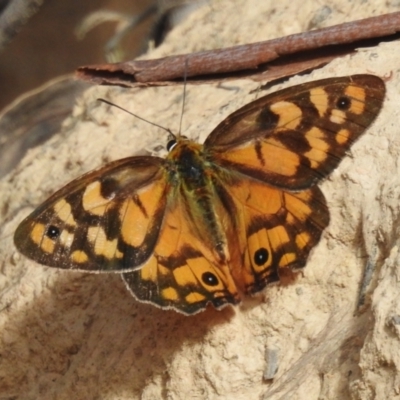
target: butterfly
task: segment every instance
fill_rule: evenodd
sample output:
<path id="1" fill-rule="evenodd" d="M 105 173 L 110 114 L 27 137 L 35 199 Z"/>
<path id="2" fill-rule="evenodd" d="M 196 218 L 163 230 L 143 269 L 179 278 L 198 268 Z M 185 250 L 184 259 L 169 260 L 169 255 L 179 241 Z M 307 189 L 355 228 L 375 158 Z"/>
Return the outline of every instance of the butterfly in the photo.
<path id="1" fill-rule="evenodd" d="M 118 272 L 136 299 L 166 309 L 172 309 L 185 314 L 193 314 L 203 310 L 210 304 L 219 309 L 229 304 L 238 304 L 244 295 L 259 292 L 268 284 L 279 281 L 283 273 L 304 267 L 311 249 L 317 244 L 330 218 L 325 198 L 317 183 L 337 167 L 351 145 L 375 119 L 381 109 L 385 95 L 385 84 L 379 77 L 365 74 L 319 80 L 287 88 L 257 99 L 231 114 L 216 127 L 202 145 L 179 135 L 168 143 L 168 157 L 136 156 L 114 161 L 73 181 L 55 193 L 20 224 L 15 232 L 14 244 L 21 253 L 38 263 L 57 268 L 94 272 Z"/>

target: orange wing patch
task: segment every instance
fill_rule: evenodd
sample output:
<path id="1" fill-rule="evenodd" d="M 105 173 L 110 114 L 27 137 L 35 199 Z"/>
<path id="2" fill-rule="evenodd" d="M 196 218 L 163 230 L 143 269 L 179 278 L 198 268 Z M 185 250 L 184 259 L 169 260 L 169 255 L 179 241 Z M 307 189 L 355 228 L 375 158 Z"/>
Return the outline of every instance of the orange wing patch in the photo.
<path id="1" fill-rule="evenodd" d="M 163 308 L 173 308 L 185 314 L 193 314 L 206 307 L 207 303 L 213 304 L 216 308 L 220 308 L 229 303 L 234 305 L 240 301 L 238 292 L 232 277 L 230 268 L 227 262 L 221 262 L 216 251 L 205 245 L 195 233 L 197 231 L 192 225 L 196 222 L 185 212 L 186 208 L 177 198 L 177 203 L 168 209 L 158 242 L 151 257 L 140 270 L 122 274 L 124 280 L 134 296 L 141 301 L 154 303 Z"/>
<path id="2" fill-rule="evenodd" d="M 381 108 L 385 93 L 385 86 L 380 78 L 368 75 L 357 75 L 352 77 L 321 80 L 301 85 L 295 92 L 290 88 L 263 97 L 233 113 L 210 134 L 205 143 L 216 163 L 230 170 L 235 170 L 274 186 L 292 190 L 300 190 L 308 188 L 330 173 L 339 163 L 352 143 L 358 138 L 373 121 Z"/>
<path id="3" fill-rule="evenodd" d="M 259 182 L 245 179 L 239 179 L 227 189 L 235 204 L 234 223 L 237 228 L 242 257 L 241 262 L 244 268 L 236 270 L 235 281 L 244 283 L 244 292 L 254 293 L 260 290 L 268 284 L 279 280 L 280 271 L 287 268 L 296 269 L 304 267 L 310 251 L 319 240 L 323 231 L 329 222 L 329 212 L 322 192 L 316 187 L 297 193 L 288 192 L 273 188 Z"/>
<path id="4" fill-rule="evenodd" d="M 149 258 L 156 243 L 165 208 L 167 184 L 164 171 L 161 167 L 164 160 L 153 157 L 136 157 L 117 161 L 106 167 L 106 171 L 94 171 L 73 182 L 54 194 L 40 207 L 20 224 L 15 234 L 15 241 L 19 250 L 45 265 L 61 268 L 84 270 L 131 270 L 139 267 Z"/>

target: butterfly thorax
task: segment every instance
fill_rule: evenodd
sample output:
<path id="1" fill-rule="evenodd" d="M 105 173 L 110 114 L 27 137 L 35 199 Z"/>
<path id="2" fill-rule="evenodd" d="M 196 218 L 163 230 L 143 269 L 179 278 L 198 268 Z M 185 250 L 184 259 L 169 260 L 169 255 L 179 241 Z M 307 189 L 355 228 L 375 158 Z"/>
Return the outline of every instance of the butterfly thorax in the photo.
<path id="1" fill-rule="evenodd" d="M 166 160 L 170 161 L 170 168 L 171 178 L 173 182 L 181 182 L 185 187 L 185 189 L 191 192 L 200 190 L 208 186 L 207 172 L 205 167 L 203 151 L 203 146 L 197 143 L 184 139 L 180 139 L 169 154 Z"/>
<path id="2" fill-rule="evenodd" d="M 217 252 L 221 261 L 226 262 L 228 255 L 226 244 L 226 238 L 223 226 L 218 216 L 216 208 L 218 200 L 214 183 L 214 178 L 215 172 L 210 162 L 208 162 L 205 154 L 203 145 L 186 139 L 180 139 L 170 153 L 167 158 L 169 166 L 168 170 L 169 176 L 169 181 L 172 187 L 172 197 L 179 196 L 185 203 L 190 219 L 198 222 L 194 228 L 198 230 L 202 237 L 208 238 L 213 247 Z"/>

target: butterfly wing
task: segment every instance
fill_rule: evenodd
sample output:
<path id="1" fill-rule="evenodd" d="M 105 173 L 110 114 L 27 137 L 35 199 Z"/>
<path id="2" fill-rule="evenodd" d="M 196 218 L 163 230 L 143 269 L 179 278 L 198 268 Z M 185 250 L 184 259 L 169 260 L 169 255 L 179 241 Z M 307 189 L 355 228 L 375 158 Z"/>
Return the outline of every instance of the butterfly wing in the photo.
<path id="1" fill-rule="evenodd" d="M 188 202 L 182 197 L 175 198 L 173 207 L 167 207 L 163 226 L 153 254 L 143 267 L 136 271 L 123 273 L 123 278 L 134 296 L 140 301 L 155 304 L 162 308 L 171 308 L 186 314 L 193 314 L 203 310 L 209 302 L 219 309 L 227 304 L 236 304 L 240 302 L 240 293 L 255 293 L 261 290 L 269 283 L 278 281 L 283 270 L 304 267 L 310 250 L 318 242 L 323 231 L 329 222 L 329 214 L 323 194 L 317 186 L 294 194 L 253 180 L 241 178 L 217 185 L 218 197 L 214 198 L 214 204 L 218 204 L 218 214 L 224 224 L 230 256 L 228 260 L 222 260 L 194 226 L 196 222 L 186 212 Z"/>
<path id="2" fill-rule="evenodd" d="M 232 240 L 232 232 L 229 236 L 229 243 L 235 243 L 234 246 L 238 246 L 237 256 L 232 259 L 231 267 L 235 282 L 240 283 L 240 290 L 246 293 L 255 293 L 261 290 L 268 284 L 278 281 L 284 271 L 289 269 L 294 270 L 305 266 L 310 250 L 317 244 L 323 231 L 329 223 L 329 213 L 323 193 L 317 186 L 296 193 L 274 188 L 258 181 L 244 178 L 231 179 L 228 185 L 225 181 L 221 185 L 220 194 L 229 206 L 232 223 L 235 228 L 233 232 L 238 238 L 238 245 L 236 239 Z M 235 249 L 231 249 L 231 254 L 235 254 Z"/>
<path id="3" fill-rule="evenodd" d="M 14 243 L 21 253 L 39 263 L 53 267 L 91 271 L 121 271 L 134 269 L 142 265 L 152 254 L 157 241 L 165 210 L 168 187 L 164 166 L 165 160 L 155 157 L 133 157 L 116 161 L 100 169 L 90 172 L 75 180 L 55 193 L 20 224 L 15 232 Z"/>
<path id="4" fill-rule="evenodd" d="M 382 106 L 385 93 L 385 83 L 378 77 L 371 75 L 356 75 L 348 77 L 332 78 L 312 82 L 275 92 L 246 105 L 229 116 L 210 134 L 205 143 L 211 160 L 228 170 L 235 170 L 243 174 L 281 188 L 296 190 L 307 188 L 329 174 L 338 164 L 352 144 L 374 120 Z"/>
<path id="5" fill-rule="evenodd" d="M 188 315 L 196 313 L 204 309 L 208 303 L 217 308 L 221 308 L 227 304 L 237 304 L 240 300 L 237 288 L 233 279 L 229 261 L 220 256 L 217 250 L 205 238 L 209 233 L 193 211 L 189 192 L 170 196 L 166 211 L 163 225 L 161 229 L 158 242 L 151 257 L 141 269 L 123 274 L 123 278 L 133 295 L 140 301 L 155 304 L 162 308 L 172 309 Z M 219 216 L 229 220 L 224 209 L 216 197 L 213 204 Z"/>
<path id="6" fill-rule="evenodd" d="M 318 187 L 312 186 L 320 179 L 326 176 L 336 167 L 351 145 L 375 119 L 382 105 L 386 88 L 380 78 L 369 75 L 354 76 L 316 81 L 275 92 L 249 104 L 230 115 L 210 134 L 205 143 L 206 159 L 215 166 L 220 197 L 230 210 L 231 221 L 237 236 L 235 243 L 239 243 L 239 256 L 232 260 L 232 273 L 236 283 L 243 283 L 241 289 L 248 293 L 255 293 L 271 282 L 277 281 L 284 270 L 304 267 L 310 251 L 320 239 L 322 233 L 329 222 L 329 213 L 324 196 Z M 230 235 L 228 242 L 233 241 Z"/>

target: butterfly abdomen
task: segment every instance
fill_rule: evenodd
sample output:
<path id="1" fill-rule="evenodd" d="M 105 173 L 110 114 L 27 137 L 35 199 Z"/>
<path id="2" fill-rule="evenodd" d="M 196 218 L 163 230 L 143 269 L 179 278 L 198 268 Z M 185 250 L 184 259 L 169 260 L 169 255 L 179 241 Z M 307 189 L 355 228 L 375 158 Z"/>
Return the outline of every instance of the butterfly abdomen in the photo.
<path id="1" fill-rule="evenodd" d="M 169 155 L 169 158 L 174 166 L 171 172 L 171 182 L 176 185 L 176 193 L 185 198 L 185 202 L 188 216 L 192 221 L 196 221 L 193 227 L 198 233 L 214 250 L 220 262 L 226 264 L 229 257 L 224 229 L 221 222 L 218 198 L 213 181 L 214 170 L 205 162 L 203 151 L 203 146 L 197 143 L 185 140 L 181 140 Z"/>

